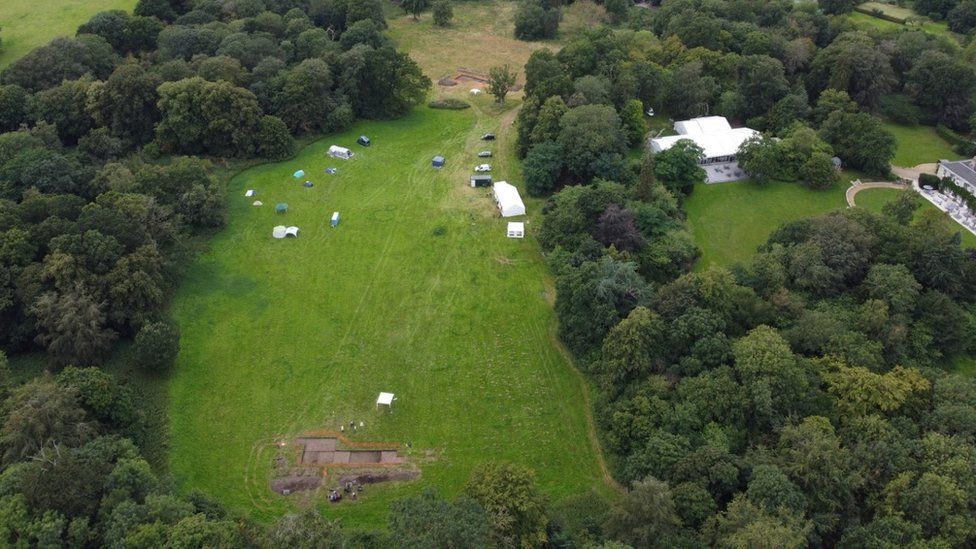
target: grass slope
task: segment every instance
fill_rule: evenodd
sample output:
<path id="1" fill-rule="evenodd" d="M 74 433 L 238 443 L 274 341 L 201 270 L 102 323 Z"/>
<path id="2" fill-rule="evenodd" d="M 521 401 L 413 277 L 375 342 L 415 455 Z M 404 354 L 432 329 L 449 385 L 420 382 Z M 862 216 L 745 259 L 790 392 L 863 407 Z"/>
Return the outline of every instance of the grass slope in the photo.
<path id="1" fill-rule="evenodd" d="M 846 186 L 839 184 L 830 189 L 822 191 L 812 191 L 796 183 L 772 182 L 764 187 L 748 181 L 697 186 L 691 196 L 686 199 L 685 206 L 691 231 L 703 254 L 695 268 L 704 269 L 712 265 L 727 266 L 747 260 L 778 226 L 785 222 L 805 217 L 815 216 L 846 206 L 844 195 Z"/>
<path id="2" fill-rule="evenodd" d="M 48 42 L 58 36 L 74 36 L 78 26 L 84 23 L 93 15 L 101 11 L 116 9 L 131 11 L 135 4 L 135 0 L 1 0 L 0 8 L 0 68 L 5 67 L 31 50 Z"/>
<path id="3" fill-rule="evenodd" d="M 529 222 L 526 240 L 508 240 L 487 191 L 466 186 L 481 132 L 498 129 L 499 120 L 482 116 L 480 107 L 464 111 L 438 111 L 422 108 L 400 121 L 366 123 L 308 146 L 295 160 L 250 169 L 230 182 L 230 222 L 190 270 L 172 308 L 183 332 L 182 349 L 171 383 L 171 471 L 183 488 L 203 488 L 230 506 L 265 521 L 292 507 L 267 489 L 275 439 L 310 429 L 333 429 L 350 420 L 367 422 L 357 440 L 413 442 L 412 456 L 423 461 L 420 481 L 372 488 L 358 502 L 328 507 L 326 512 L 351 526 L 381 527 L 390 501 L 437 485 L 448 496 L 458 491 L 475 465 L 486 460 L 508 460 L 533 467 L 545 492 L 555 499 L 593 487 L 605 491 L 597 456 L 589 440 L 581 379 L 554 345 L 550 282 Z M 510 178 L 516 172 L 510 144 L 494 159 L 496 179 Z M 350 161 L 328 159 L 324 152 L 333 143 L 354 146 L 357 156 Z M 377 392 L 392 391 L 399 395 L 392 415 L 374 409 Z M 299 239 L 272 240 L 271 227 L 280 223 L 302 227 Z M 290 175 L 303 168 L 316 186 L 306 190 Z M 359 133 L 369 134 L 375 144 L 367 150 L 352 144 Z M 447 167 L 437 172 L 429 167 L 435 153 L 447 156 Z M 242 193 L 252 187 L 265 205 L 253 208 Z M 342 213 L 340 228 L 331 229 L 327 223 L 333 210 Z M 280 217 L 272 211 L 276 202 L 288 202 L 291 211 Z M 324 175 L 326 166 L 339 166 L 339 175 Z M 540 204 L 529 201 L 529 211 L 537 215 Z M 515 112 L 508 111 L 500 122 L 507 125 Z"/>
<path id="4" fill-rule="evenodd" d="M 857 193 L 855 200 L 857 206 L 868 209 L 875 212 L 880 213 L 884 204 L 894 199 L 898 196 L 899 190 L 893 189 L 876 188 L 863 190 Z M 962 246 L 976 248 L 976 236 L 972 233 L 960 226 L 950 218 L 946 220 L 953 229 L 958 229 L 962 236 Z M 925 211 L 939 211 L 936 207 L 926 200 L 922 200 L 922 204 L 917 213 L 920 214 Z"/>
<path id="5" fill-rule="evenodd" d="M 925 163 L 934 163 L 941 159 L 947 159 L 954 160 L 962 158 L 952 150 L 951 145 L 941 138 L 933 127 L 921 125 L 909 126 L 886 122 L 883 126 L 895 136 L 897 143 L 896 154 L 892 161 L 895 166 L 906 167 L 912 167 Z"/>

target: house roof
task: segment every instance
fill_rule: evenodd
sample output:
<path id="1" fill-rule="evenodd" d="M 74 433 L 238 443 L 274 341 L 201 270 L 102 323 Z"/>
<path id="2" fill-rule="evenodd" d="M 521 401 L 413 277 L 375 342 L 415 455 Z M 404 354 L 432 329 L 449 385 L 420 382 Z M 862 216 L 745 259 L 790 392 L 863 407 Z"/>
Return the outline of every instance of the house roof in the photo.
<path id="1" fill-rule="evenodd" d="M 976 171 L 973 166 L 974 162 L 973 160 L 954 161 L 940 160 L 939 162 L 944 168 L 972 185 L 976 186 Z"/>

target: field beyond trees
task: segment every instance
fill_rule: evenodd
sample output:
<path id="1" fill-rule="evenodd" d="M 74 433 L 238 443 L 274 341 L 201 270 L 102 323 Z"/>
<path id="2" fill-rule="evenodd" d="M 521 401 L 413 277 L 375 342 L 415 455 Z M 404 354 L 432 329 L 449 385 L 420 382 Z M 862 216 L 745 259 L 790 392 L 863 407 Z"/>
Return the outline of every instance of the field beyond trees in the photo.
<path id="1" fill-rule="evenodd" d="M 58 36 L 74 36 L 78 26 L 84 23 L 93 15 L 101 11 L 119 9 L 131 12 L 136 0 L 3 0 L 0 5 L 0 68 L 5 67 L 31 50 L 48 42 Z"/>
<path id="2" fill-rule="evenodd" d="M 171 470 L 182 487 L 204 489 L 231 507 L 266 521 L 292 507 L 268 488 L 275 439 L 313 429 L 335 429 L 351 420 L 367 424 L 354 440 L 413 443 L 409 454 L 422 468 L 421 480 L 396 486 L 375 486 L 357 503 L 329 506 L 324 512 L 350 526 L 381 527 L 391 501 L 436 485 L 447 496 L 458 492 L 476 464 L 504 459 L 535 468 L 542 489 L 554 500 L 605 485 L 588 432 L 582 380 L 558 349 L 553 338 L 552 288 L 529 221 L 526 240 L 508 240 L 487 191 L 465 185 L 481 148 L 495 149 L 495 178 L 512 180 L 517 172 L 505 168 L 511 147 L 496 118 L 481 118 L 480 108 L 444 112 L 420 107 L 402 120 L 361 124 L 309 146 L 295 160 L 252 168 L 233 179 L 228 190 L 229 224 L 188 272 L 172 310 L 182 329 L 182 351 L 171 382 Z M 331 143 L 355 147 L 352 161 L 330 159 L 324 153 Z M 302 228 L 298 239 L 272 240 L 272 227 L 281 223 Z M 396 393 L 393 414 L 376 411 L 374 404 L 379 391 Z M 498 130 L 500 141 L 490 148 L 478 139 L 482 131 Z M 448 166 L 438 171 L 429 166 L 433 155 L 445 154 Z M 373 139 L 371 149 L 353 145 L 360 133 Z M 332 230 L 328 222 L 333 210 L 342 213 L 340 226 Z M 287 215 L 273 213 L 277 202 L 289 203 Z M 290 175 L 300 168 L 308 175 L 297 181 Z M 340 168 L 336 176 L 323 173 L 330 165 Z M 254 198 L 243 198 L 246 189 L 258 191 Z M 539 203 L 528 202 L 530 213 L 539 211 Z M 264 201 L 263 207 L 250 206 L 255 198 Z"/>

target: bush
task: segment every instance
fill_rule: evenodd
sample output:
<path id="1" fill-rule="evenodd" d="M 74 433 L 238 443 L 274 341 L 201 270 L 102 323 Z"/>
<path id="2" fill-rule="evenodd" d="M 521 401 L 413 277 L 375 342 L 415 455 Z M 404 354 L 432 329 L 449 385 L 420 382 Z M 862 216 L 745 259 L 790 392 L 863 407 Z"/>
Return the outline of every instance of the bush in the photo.
<path id="1" fill-rule="evenodd" d="M 539 0 L 523 0 L 518 9 L 515 16 L 515 37 L 522 40 L 536 40 L 556 37 L 561 13 L 558 8 L 552 8 L 546 9 Z"/>
<path id="2" fill-rule="evenodd" d="M 453 17 L 453 8 L 450 0 L 437 0 L 433 5 L 432 9 L 434 24 L 438 26 L 445 27 L 449 25 L 451 20 Z"/>
<path id="3" fill-rule="evenodd" d="M 143 326 L 134 339 L 133 351 L 134 359 L 138 367 L 150 372 L 165 372 L 172 366 L 180 349 L 180 335 L 179 330 L 173 323 L 164 321 L 150 323 Z"/>
<path id="4" fill-rule="evenodd" d="M 440 99 L 429 102 L 428 105 L 431 108 L 438 109 L 461 110 L 470 108 L 470 104 L 461 100 L 453 98 L 443 98 L 445 99 Z"/>

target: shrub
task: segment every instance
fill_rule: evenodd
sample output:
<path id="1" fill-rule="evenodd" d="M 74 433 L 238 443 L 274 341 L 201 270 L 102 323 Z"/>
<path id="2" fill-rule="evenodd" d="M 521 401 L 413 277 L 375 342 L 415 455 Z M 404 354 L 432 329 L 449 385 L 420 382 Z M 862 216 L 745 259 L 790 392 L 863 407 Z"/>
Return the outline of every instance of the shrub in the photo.
<path id="1" fill-rule="evenodd" d="M 437 0 L 433 5 L 432 9 L 434 24 L 438 26 L 445 27 L 449 25 L 453 16 L 453 7 L 450 0 Z"/>
<path id="2" fill-rule="evenodd" d="M 434 100 L 428 103 L 429 108 L 439 109 L 460 110 L 470 108 L 470 104 L 461 100 L 453 98 L 446 98 L 442 99 Z"/>
<path id="3" fill-rule="evenodd" d="M 172 366 L 180 349 L 180 334 L 178 329 L 173 323 L 164 321 L 145 324 L 135 337 L 133 348 L 134 359 L 138 367 L 150 372 L 164 372 Z"/>

